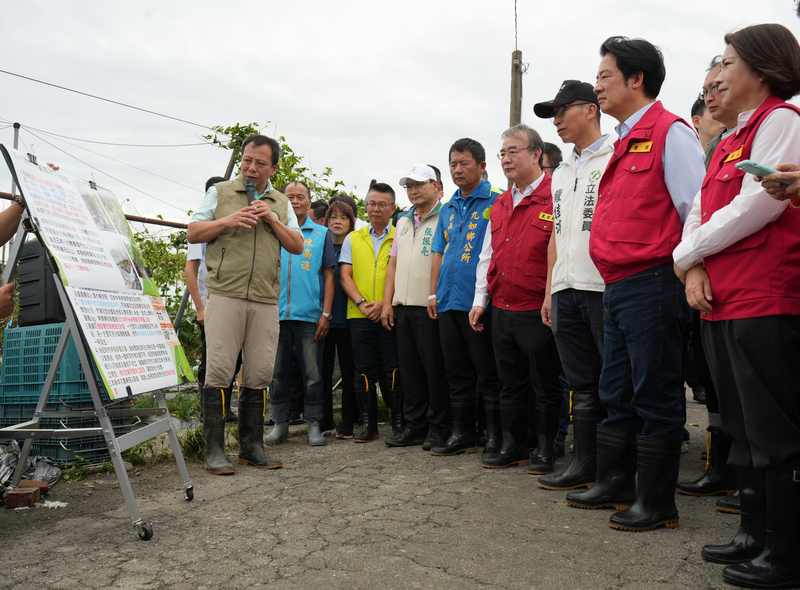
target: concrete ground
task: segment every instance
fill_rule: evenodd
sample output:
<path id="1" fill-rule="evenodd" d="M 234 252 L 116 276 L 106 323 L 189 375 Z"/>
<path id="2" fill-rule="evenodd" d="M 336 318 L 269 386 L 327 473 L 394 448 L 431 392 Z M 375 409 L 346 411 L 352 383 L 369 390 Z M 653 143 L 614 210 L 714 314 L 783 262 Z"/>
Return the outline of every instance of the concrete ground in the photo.
<path id="1" fill-rule="evenodd" d="M 607 526 L 611 510 L 582 510 L 566 505 L 563 492 L 545 491 L 521 468 L 490 470 L 480 467 L 478 454 L 436 458 L 418 448 L 388 449 L 383 442 L 391 428 L 381 426 L 381 440 L 366 445 L 332 439 L 326 447 L 312 449 L 297 428 L 288 441 L 271 451 L 283 461 L 283 469 L 266 471 L 239 465 L 234 476 L 212 476 L 198 463 L 189 463 L 195 494 L 194 502 L 184 501 L 175 463 L 143 469 L 131 475 L 140 511 L 154 529 L 154 537 L 145 543 L 135 535 L 114 473 L 97 475 L 76 483 L 58 482 L 47 498 L 68 503 L 61 509 L 34 508 L 22 511 L 0 508 L 0 528 L 3 538 L 1 587 L 6 589 L 49 588 L 252 589 L 455 589 L 464 590 L 729 588 L 721 579 L 721 566 L 704 562 L 698 553 L 704 544 L 730 541 L 738 526 L 738 517 L 714 510 L 714 498 L 677 497 L 681 525 L 676 529 L 640 533 L 620 532 Z M 705 444 L 706 409 L 688 399 L 688 427 L 692 436 L 689 454 L 682 455 L 681 480 L 695 479 L 704 469 L 699 455 Z M 556 469 L 564 469 L 570 458 L 569 450 Z"/>

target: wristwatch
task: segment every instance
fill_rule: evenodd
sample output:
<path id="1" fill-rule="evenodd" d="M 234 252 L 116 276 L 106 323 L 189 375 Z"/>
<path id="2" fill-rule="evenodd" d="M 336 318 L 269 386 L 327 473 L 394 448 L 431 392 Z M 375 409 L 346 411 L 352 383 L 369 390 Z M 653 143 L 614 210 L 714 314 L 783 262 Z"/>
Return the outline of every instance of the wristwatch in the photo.
<path id="1" fill-rule="evenodd" d="M 332 314 L 327 312 L 322 311 L 322 316 L 326 317 L 329 320 L 333 319 L 332 318 Z"/>
<path id="2" fill-rule="evenodd" d="M 366 302 L 367 301 L 366 298 L 363 298 L 357 302 L 356 303 L 356 307 L 359 308 L 361 304 Z"/>

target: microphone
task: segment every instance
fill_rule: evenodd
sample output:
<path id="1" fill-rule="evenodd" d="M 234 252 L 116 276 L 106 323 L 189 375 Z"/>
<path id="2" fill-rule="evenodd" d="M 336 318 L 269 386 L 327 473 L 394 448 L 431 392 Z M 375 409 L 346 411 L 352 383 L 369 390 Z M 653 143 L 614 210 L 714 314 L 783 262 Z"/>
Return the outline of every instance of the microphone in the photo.
<path id="1" fill-rule="evenodd" d="M 255 198 L 255 188 L 256 190 L 255 181 L 253 178 L 248 178 L 245 182 L 246 191 L 247 195 L 248 206 L 252 205 Z"/>

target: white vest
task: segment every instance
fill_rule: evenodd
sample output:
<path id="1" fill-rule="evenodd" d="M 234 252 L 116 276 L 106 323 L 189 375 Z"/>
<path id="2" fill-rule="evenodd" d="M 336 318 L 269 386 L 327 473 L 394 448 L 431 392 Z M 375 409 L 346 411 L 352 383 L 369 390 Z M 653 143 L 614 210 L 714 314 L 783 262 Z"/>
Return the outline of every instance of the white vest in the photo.
<path id="1" fill-rule="evenodd" d="M 591 224 L 597 202 L 598 189 L 602 176 L 613 153 L 614 136 L 609 135 L 599 150 L 585 159 L 582 164 L 579 178 L 576 174 L 577 153 L 573 150 L 569 157 L 553 172 L 552 187 L 554 214 L 553 236 L 556 241 L 557 259 L 553 269 L 551 287 L 551 293 L 571 288 L 578 290 L 603 292 L 605 284 L 589 255 L 589 241 Z"/>
<path id="2" fill-rule="evenodd" d="M 414 208 L 398 218 L 395 234 L 395 244 L 397 248 L 397 255 L 394 293 L 392 305 L 401 305 L 427 307 L 430 290 L 430 282 L 433 254 L 431 247 L 437 226 L 441 203 L 437 203 L 436 207 L 424 218 L 420 222 L 418 228 L 414 231 Z"/>

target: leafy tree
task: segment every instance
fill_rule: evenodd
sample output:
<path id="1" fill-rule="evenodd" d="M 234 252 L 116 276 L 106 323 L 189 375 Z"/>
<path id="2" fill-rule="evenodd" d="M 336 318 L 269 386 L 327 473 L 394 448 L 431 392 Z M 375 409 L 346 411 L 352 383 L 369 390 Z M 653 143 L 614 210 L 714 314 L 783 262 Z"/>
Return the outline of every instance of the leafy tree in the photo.
<path id="1" fill-rule="evenodd" d="M 151 280 L 163 298 L 170 317 L 174 320 L 181 302 L 185 288 L 184 273 L 188 243 L 186 239 L 186 231 L 169 228 L 162 228 L 152 232 L 146 226 L 143 230 L 132 235 L 138 245 Z M 180 341 L 185 353 L 191 364 L 199 362 L 201 351 L 200 333 L 196 321 L 196 313 L 191 305 L 187 305 L 180 325 L 175 326 Z"/>
<path id="2" fill-rule="evenodd" d="M 328 200 L 338 194 L 346 194 L 354 199 L 359 207 L 359 217 L 366 219 L 364 202 L 353 191 L 345 192 L 345 183 L 340 180 L 333 180 L 332 168 L 326 166 L 321 173 L 315 173 L 309 168 L 303 165 L 303 156 L 297 155 L 287 143 L 284 135 L 277 138 L 281 149 L 281 155 L 276 173 L 272 176 L 271 181 L 274 187 L 279 188 L 290 182 L 297 181 L 303 181 L 308 185 L 311 191 L 312 201 L 320 199 Z M 235 149 L 235 157 L 236 173 L 240 172 L 241 154 L 241 145 L 249 135 L 260 133 L 258 123 L 254 122 L 246 125 L 237 124 L 227 127 L 217 126 L 213 127 L 214 133 L 203 138 L 224 149 Z M 229 136 L 230 140 L 226 141 L 219 136 Z"/>

